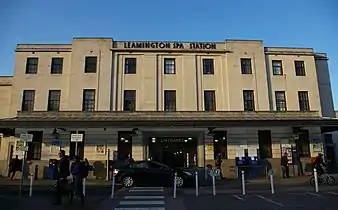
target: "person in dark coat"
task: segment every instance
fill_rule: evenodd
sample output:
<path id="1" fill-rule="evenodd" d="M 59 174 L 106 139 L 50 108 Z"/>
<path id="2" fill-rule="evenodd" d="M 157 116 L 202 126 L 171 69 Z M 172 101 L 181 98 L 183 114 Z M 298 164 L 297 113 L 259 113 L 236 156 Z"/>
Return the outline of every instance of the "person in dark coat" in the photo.
<path id="1" fill-rule="evenodd" d="M 70 174 L 70 170 L 69 169 L 70 167 L 69 160 L 68 156 L 65 155 L 65 151 L 64 150 L 60 150 L 59 155 L 60 159 L 58 162 L 56 174 L 57 183 L 56 184 L 56 192 L 55 205 L 60 205 L 62 200 L 62 196 L 67 193 L 67 188 L 68 182 L 67 178 Z"/>
<path id="2" fill-rule="evenodd" d="M 287 152 L 285 152 L 281 159 L 281 165 L 283 174 L 283 178 L 289 178 L 289 169 L 288 156 Z"/>
<path id="3" fill-rule="evenodd" d="M 73 192 L 71 193 L 70 202 L 71 203 L 72 203 L 74 195 L 75 194 L 80 197 L 82 206 L 84 203 L 83 184 L 83 180 L 86 176 L 88 172 L 88 166 L 85 161 L 83 162 L 82 163 L 79 156 L 75 156 L 75 159 L 71 166 L 71 173 L 73 177 Z"/>
<path id="4" fill-rule="evenodd" d="M 15 158 L 12 159 L 9 165 L 9 172 L 8 177 L 9 177 L 13 180 L 15 175 L 17 171 L 21 171 L 21 166 L 22 168 L 21 162 L 18 158 L 18 155 L 16 155 Z"/>

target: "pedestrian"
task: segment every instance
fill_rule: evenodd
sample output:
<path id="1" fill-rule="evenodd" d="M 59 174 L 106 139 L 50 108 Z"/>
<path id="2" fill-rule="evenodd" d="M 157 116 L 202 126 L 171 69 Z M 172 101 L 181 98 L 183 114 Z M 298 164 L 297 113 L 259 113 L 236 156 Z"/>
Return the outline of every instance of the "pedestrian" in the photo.
<path id="1" fill-rule="evenodd" d="M 11 180 L 13 180 L 15 175 L 17 171 L 21 171 L 21 166 L 22 168 L 21 162 L 18 157 L 18 155 L 16 155 L 15 158 L 13 158 L 10 162 L 9 166 L 9 170 L 8 177 L 10 177 Z"/>
<path id="2" fill-rule="evenodd" d="M 83 186 L 83 179 L 84 179 L 88 176 L 89 170 L 88 165 L 87 167 L 86 161 L 81 161 L 79 156 L 75 156 L 75 159 L 71 167 L 71 173 L 73 177 L 73 181 L 72 186 L 73 186 L 73 190 L 70 197 L 70 203 L 74 202 L 73 201 L 74 195 L 75 195 L 79 196 L 81 203 L 81 205 L 84 205 L 84 201 Z"/>
<path id="3" fill-rule="evenodd" d="M 281 159 L 281 163 L 283 178 L 289 178 L 289 169 L 288 156 L 287 152 L 285 152 L 282 157 Z"/>
<path id="4" fill-rule="evenodd" d="M 219 175 L 221 179 L 224 179 L 222 172 L 222 167 L 221 169 L 222 163 L 222 153 L 218 153 L 215 159 L 215 166 L 218 171 L 219 169 Z"/>
<path id="5" fill-rule="evenodd" d="M 62 196 L 68 193 L 67 186 L 68 188 L 68 182 L 67 178 L 70 174 L 70 169 L 69 171 L 70 166 L 69 161 L 69 157 L 65 155 L 65 151 L 64 150 L 60 150 L 59 155 L 60 160 L 58 161 L 56 173 L 56 177 L 57 181 L 55 186 L 56 190 L 55 201 L 54 205 L 60 205 L 62 202 Z"/>

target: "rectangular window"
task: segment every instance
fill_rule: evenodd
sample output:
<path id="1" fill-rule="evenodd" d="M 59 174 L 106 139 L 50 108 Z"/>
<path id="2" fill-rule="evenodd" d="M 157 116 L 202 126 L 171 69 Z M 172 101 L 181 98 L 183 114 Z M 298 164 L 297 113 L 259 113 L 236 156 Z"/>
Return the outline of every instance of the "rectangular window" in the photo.
<path id="1" fill-rule="evenodd" d="M 283 75 L 282 61 L 280 60 L 274 60 L 272 61 L 273 75 L 279 76 Z"/>
<path id="2" fill-rule="evenodd" d="M 204 110 L 207 111 L 216 111 L 215 93 L 215 91 L 212 91 L 208 90 L 209 91 L 204 91 L 204 107 L 205 105 Z"/>
<path id="3" fill-rule="evenodd" d="M 244 107 L 244 111 L 255 111 L 254 93 L 254 91 L 252 90 L 243 90 L 243 97 Z"/>
<path id="4" fill-rule="evenodd" d="M 300 111 L 310 111 L 309 102 L 308 92 L 306 91 L 298 91 L 298 95 L 299 105 Z"/>
<path id="5" fill-rule="evenodd" d="M 34 111 L 35 92 L 35 90 L 24 90 L 23 92 L 22 105 L 22 109 L 20 110 L 25 111 Z"/>
<path id="6" fill-rule="evenodd" d="M 299 157 L 310 157 L 310 138 L 309 131 L 307 130 L 303 130 L 297 135 L 299 136 L 297 140 L 296 138 L 295 144 L 296 142 L 296 148 L 298 151 Z"/>
<path id="7" fill-rule="evenodd" d="M 62 74 L 63 68 L 63 58 L 52 58 L 51 65 L 51 74 Z"/>
<path id="8" fill-rule="evenodd" d="M 125 58 L 125 74 L 136 74 L 136 67 L 137 59 L 135 58 Z"/>
<path id="9" fill-rule="evenodd" d="M 306 76 L 305 67 L 304 61 L 295 61 L 294 64 L 295 64 L 295 68 L 296 76 Z"/>
<path id="10" fill-rule="evenodd" d="M 286 99 L 285 92 L 286 91 L 275 91 L 275 96 L 276 106 L 276 110 L 279 111 L 287 111 Z"/>
<path id="11" fill-rule="evenodd" d="M 269 130 L 259 130 L 258 132 L 259 150 L 259 159 L 273 158 L 272 157 L 272 148 L 271 131 Z"/>
<path id="12" fill-rule="evenodd" d="M 49 90 L 48 102 L 48 106 L 47 110 L 50 111 L 59 111 L 60 107 L 60 101 L 61 91 L 59 90 Z"/>
<path id="13" fill-rule="evenodd" d="M 251 59 L 249 58 L 241 58 L 241 70 L 242 74 L 252 74 L 252 70 Z"/>
<path id="14" fill-rule="evenodd" d="M 165 58 L 164 61 L 164 74 L 175 74 L 175 59 L 173 58 Z"/>
<path id="15" fill-rule="evenodd" d="M 88 56 L 86 57 L 85 58 L 85 73 L 96 73 L 97 69 L 97 57 L 95 56 Z"/>
<path id="16" fill-rule="evenodd" d="M 136 90 L 124 90 L 124 105 L 123 110 L 126 111 L 136 111 Z"/>
<path id="17" fill-rule="evenodd" d="M 26 63 L 26 68 L 25 73 L 28 74 L 37 74 L 38 68 L 38 63 L 39 59 L 35 57 L 33 58 L 32 56 L 31 58 L 27 58 Z"/>
<path id="18" fill-rule="evenodd" d="M 214 60 L 212 59 L 203 59 L 203 74 L 214 74 Z"/>
<path id="19" fill-rule="evenodd" d="M 176 91 L 174 90 L 165 90 L 164 93 L 164 101 L 165 111 L 176 111 Z"/>
<path id="20" fill-rule="evenodd" d="M 83 100 L 82 111 L 95 111 L 95 90 L 93 89 L 86 89 L 84 90 L 83 91 Z"/>

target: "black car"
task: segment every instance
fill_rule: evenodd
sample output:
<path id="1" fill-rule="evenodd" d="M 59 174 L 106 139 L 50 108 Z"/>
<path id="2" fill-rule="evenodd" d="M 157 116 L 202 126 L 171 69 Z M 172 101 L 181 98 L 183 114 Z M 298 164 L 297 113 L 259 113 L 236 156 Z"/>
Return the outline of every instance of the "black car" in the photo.
<path id="1" fill-rule="evenodd" d="M 129 188 L 136 185 L 141 186 L 141 185 L 152 186 L 172 186 L 173 184 L 175 171 L 177 173 L 176 186 L 181 187 L 188 185 L 193 179 L 193 173 L 179 169 L 175 169 L 163 164 L 153 161 L 135 161 L 134 163 L 130 164 L 123 165 L 114 169 L 113 172 L 115 175 L 115 179 L 117 183 L 122 183 L 124 187 Z"/>

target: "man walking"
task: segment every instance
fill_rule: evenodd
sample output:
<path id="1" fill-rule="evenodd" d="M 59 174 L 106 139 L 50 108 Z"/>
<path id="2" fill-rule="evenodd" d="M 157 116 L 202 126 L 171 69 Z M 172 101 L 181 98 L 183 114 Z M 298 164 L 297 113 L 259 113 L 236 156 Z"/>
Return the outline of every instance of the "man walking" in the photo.
<path id="1" fill-rule="evenodd" d="M 62 202 L 62 196 L 67 193 L 67 188 L 68 182 L 67 178 L 70 174 L 69 167 L 69 160 L 68 156 L 65 155 L 65 151 L 64 150 L 60 150 L 59 154 L 60 160 L 58 161 L 56 175 L 57 180 L 56 187 L 56 194 L 55 201 L 54 205 L 60 205 Z"/>
<path id="2" fill-rule="evenodd" d="M 281 164 L 283 176 L 283 178 L 289 178 L 289 169 L 288 156 L 287 152 L 285 152 L 281 159 Z"/>
<path id="3" fill-rule="evenodd" d="M 71 193 L 70 202 L 71 204 L 72 202 L 74 197 L 74 193 L 75 194 L 80 197 L 81 202 L 82 206 L 84 203 L 83 184 L 83 179 L 85 179 L 88 175 L 88 171 L 89 173 L 88 167 L 84 161 L 83 162 L 81 161 L 79 156 L 75 156 L 75 160 L 72 164 L 71 168 L 71 172 L 73 177 L 73 192 Z"/>

